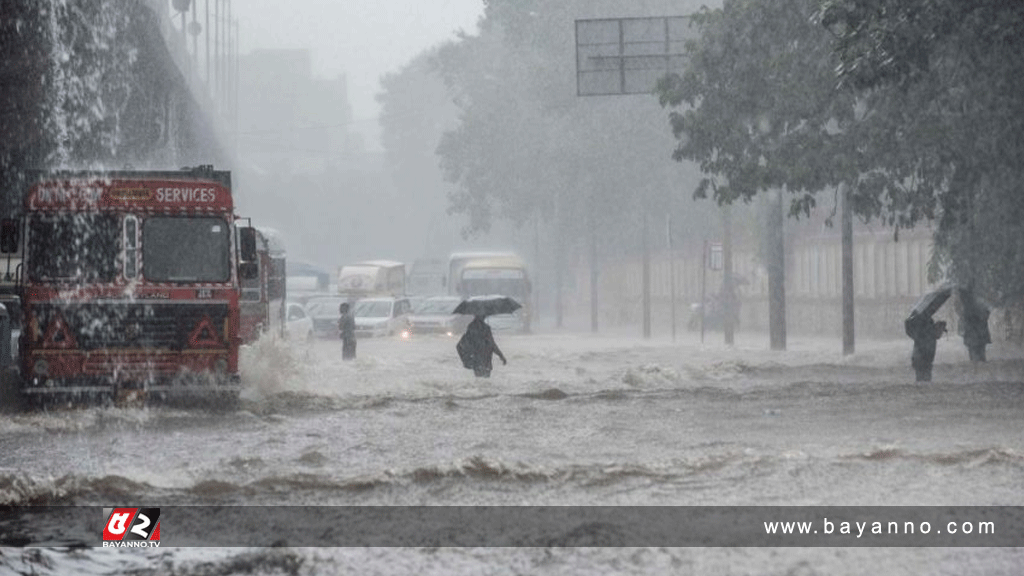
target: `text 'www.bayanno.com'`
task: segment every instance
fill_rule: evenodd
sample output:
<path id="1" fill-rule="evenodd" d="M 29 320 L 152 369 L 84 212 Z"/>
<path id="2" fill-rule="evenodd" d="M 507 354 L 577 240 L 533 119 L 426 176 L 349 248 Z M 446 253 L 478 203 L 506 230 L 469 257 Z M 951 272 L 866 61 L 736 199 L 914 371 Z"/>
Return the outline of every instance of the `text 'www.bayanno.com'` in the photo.
<path id="1" fill-rule="evenodd" d="M 945 523 L 924 521 L 842 521 L 825 517 L 820 522 L 808 521 L 781 521 L 773 522 L 767 521 L 763 523 L 766 534 L 775 535 L 831 535 L 860 538 L 867 536 L 907 536 L 950 535 L 995 535 L 995 523 L 990 521 L 973 522 L 969 521 L 950 521 Z"/>

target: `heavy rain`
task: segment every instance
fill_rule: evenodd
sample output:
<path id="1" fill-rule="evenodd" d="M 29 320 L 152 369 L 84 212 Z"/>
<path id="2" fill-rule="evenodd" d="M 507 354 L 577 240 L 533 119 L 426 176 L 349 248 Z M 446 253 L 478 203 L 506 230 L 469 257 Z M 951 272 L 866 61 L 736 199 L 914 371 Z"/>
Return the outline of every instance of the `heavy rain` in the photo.
<path id="1" fill-rule="evenodd" d="M 470 0 L 337 3 L 320 0 L 12 0 L 0 6 L 0 268 L 0 574 L 107 574 L 1019 574 L 1023 568 L 1024 204 L 1019 193 L 1024 154 L 1024 5 L 996 0 Z M 793 520 L 808 521 L 808 532 L 779 533 Z"/>

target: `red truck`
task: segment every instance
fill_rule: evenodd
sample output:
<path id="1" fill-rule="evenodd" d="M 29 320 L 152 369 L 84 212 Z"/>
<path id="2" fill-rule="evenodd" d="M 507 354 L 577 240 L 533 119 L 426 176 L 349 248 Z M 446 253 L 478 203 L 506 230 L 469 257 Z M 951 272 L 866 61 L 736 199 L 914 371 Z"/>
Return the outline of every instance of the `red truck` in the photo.
<path id="1" fill-rule="evenodd" d="M 21 332 L 17 345 L 18 384 L 23 397 L 41 403 L 82 399 L 94 401 L 130 397 L 213 397 L 219 401 L 233 401 L 239 395 L 240 283 L 258 272 L 253 228 L 236 228 L 230 173 L 205 166 L 179 171 L 75 171 L 41 172 L 29 176 L 23 215 L 2 222 L 0 250 L 21 258 L 14 277 L 21 308 L 9 313 L 20 315 Z"/>

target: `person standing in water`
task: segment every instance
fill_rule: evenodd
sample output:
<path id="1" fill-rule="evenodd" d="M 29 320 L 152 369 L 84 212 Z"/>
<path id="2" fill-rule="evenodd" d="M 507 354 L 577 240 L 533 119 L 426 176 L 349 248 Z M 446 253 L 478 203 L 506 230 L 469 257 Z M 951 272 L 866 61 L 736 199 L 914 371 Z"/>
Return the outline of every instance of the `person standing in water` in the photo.
<path id="1" fill-rule="evenodd" d="M 507 364 L 507 360 L 496 344 L 490 327 L 484 320 L 484 315 L 476 315 L 468 325 L 465 333 L 457 344 L 457 350 L 466 368 L 472 369 L 477 377 L 489 377 L 493 369 L 492 357 L 495 353 L 502 361 L 503 365 Z"/>
<path id="2" fill-rule="evenodd" d="M 342 356 L 343 360 L 350 360 L 355 358 L 356 350 L 355 325 L 354 317 L 350 312 L 350 305 L 346 302 L 342 302 L 339 307 L 340 318 L 339 319 L 339 331 L 342 342 Z"/>

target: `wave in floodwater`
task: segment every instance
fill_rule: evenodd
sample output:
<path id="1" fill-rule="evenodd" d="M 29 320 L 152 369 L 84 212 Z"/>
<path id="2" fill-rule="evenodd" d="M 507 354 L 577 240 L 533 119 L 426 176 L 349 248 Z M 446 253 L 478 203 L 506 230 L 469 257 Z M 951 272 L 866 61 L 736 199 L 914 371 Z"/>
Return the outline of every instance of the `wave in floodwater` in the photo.
<path id="1" fill-rule="evenodd" d="M 156 486 L 145 480 L 116 475 L 91 476 L 71 474 L 56 478 L 38 478 L 19 473 L 0 474 L 0 506 L 98 505 L 103 503 L 144 500 L 154 505 L 213 504 L 272 504 L 291 499 L 319 498 L 322 503 L 370 505 L 390 504 L 396 490 L 405 494 L 416 489 L 432 490 L 506 492 L 523 494 L 532 490 L 590 494 L 596 489 L 617 492 L 683 489 L 705 486 L 721 489 L 780 476 L 782 480 L 812 471 L 819 474 L 832 467 L 841 469 L 842 474 L 853 478 L 869 476 L 880 463 L 891 466 L 903 464 L 940 474 L 945 470 L 1003 468 L 1008 472 L 1024 470 L 1024 454 L 999 446 L 941 452 L 923 452 L 887 447 L 826 457 L 791 452 L 763 454 L 735 447 L 668 462 L 646 465 L 627 463 L 581 463 L 556 466 L 532 466 L 475 456 L 459 462 L 349 476 L 332 472 L 284 472 L 269 469 L 244 481 L 228 477 L 203 479 L 173 487 Z M 244 463 L 249 470 L 261 468 L 259 461 Z"/>

